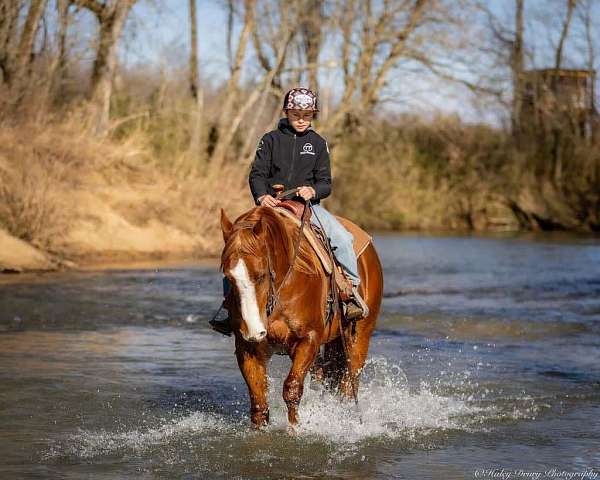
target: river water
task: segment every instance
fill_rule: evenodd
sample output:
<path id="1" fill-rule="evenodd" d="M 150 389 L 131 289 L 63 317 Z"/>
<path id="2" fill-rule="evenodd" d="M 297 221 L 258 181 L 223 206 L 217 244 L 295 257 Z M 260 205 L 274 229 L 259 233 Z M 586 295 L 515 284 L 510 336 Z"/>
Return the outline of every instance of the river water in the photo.
<path id="1" fill-rule="evenodd" d="M 215 478 L 338 478 L 342 479 L 399 478 L 569 478 L 600 478 L 600 238 L 565 236 L 519 237 L 466 237 L 393 234 L 376 236 L 375 243 L 384 264 L 385 292 L 383 308 L 363 376 L 358 405 L 362 423 L 353 404 L 344 404 L 308 381 L 300 409 L 301 422 L 296 431 L 288 431 L 281 389 L 290 360 L 277 356 L 270 365 L 271 426 L 260 432 L 249 427 L 247 392 L 233 356 L 233 340 L 213 333 L 205 325 L 220 300 L 221 277 L 215 265 L 137 270 L 122 270 L 21 276 L 0 279 L 0 478 Z"/>

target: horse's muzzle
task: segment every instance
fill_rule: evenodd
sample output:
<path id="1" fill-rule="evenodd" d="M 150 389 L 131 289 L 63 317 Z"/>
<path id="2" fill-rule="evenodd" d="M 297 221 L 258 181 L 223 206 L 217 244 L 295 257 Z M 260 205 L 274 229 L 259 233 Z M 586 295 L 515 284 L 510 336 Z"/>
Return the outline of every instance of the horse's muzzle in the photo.
<path id="1" fill-rule="evenodd" d="M 267 331 L 266 330 L 262 330 L 250 336 L 248 336 L 242 335 L 246 341 L 251 342 L 257 343 L 263 340 L 267 335 Z"/>

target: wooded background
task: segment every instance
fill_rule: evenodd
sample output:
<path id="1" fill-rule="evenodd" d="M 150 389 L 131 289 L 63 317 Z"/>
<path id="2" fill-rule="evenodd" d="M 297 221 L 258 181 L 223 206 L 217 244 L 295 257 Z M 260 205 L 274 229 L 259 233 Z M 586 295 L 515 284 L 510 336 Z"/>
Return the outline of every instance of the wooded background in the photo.
<path id="1" fill-rule="evenodd" d="M 333 158 L 334 193 L 326 206 L 373 229 L 562 230 L 600 231 L 600 128 L 598 119 L 596 71 L 600 48 L 600 2 L 596 0 L 286 0 L 196 0 L 163 2 L 148 0 L 0 0 L 0 225 L 12 235 L 47 250 L 73 256 L 136 249 L 124 238 L 120 247 L 101 237 L 128 228 L 137 236 L 152 224 L 168 241 L 153 243 L 148 252 L 194 249 L 197 254 L 214 253 L 218 209 L 222 206 L 240 212 L 252 205 L 245 180 L 260 135 L 276 126 L 285 90 L 302 84 L 319 92 L 321 111 L 314 127 L 329 140 Z M 184 54 L 156 54 L 154 62 L 125 63 L 123 53 L 143 28 L 154 28 L 174 10 L 187 21 L 177 29 L 186 46 Z M 224 32 L 222 72 L 203 71 L 199 52 L 214 33 L 197 28 L 208 9 L 220 9 L 224 22 L 211 28 Z M 412 97 L 440 99 L 436 84 L 457 92 L 472 112 L 467 121 L 443 108 L 425 113 Z"/>

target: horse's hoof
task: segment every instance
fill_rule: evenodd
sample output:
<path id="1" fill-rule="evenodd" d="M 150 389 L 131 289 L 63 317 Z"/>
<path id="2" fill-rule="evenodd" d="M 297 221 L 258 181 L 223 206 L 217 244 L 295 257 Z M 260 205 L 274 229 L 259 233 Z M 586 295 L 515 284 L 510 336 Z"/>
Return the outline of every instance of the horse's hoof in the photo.
<path id="1" fill-rule="evenodd" d="M 289 435 L 294 436 L 298 434 L 297 427 L 297 423 L 291 424 L 290 422 L 287 427 L 287 432 Z"/>

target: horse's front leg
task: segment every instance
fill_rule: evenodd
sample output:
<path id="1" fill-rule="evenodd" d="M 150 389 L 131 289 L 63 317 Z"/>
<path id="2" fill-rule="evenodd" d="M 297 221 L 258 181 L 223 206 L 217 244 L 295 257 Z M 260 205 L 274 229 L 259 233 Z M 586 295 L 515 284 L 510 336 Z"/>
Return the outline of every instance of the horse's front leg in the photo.
<path id="1" fill-rule="evenodd" d="M 298 422 L 297 411 L 303 392 L 304 381 L 307 373 L 315 360 L 320 344 L 315 333 L 311 332 L 308 336 L 300 340 L 296 345 L 292 353 L 292 364 L 291 369 L 284 383 L 283 392 L 283 397 L 288 409 L 288 420 L 290 424 L 294 425 Z"/>
<path id="2" fill-rule="evenodd" d="M 250 412 L 252 423 L 258 428 L 269 423 L 269 410 L 267 396 L 268 387 L 267 380 L 267 368 L 268 356 L 260 344 L 253 344 L 246 342 L 242 339 L 236 338 L 236 356 L 240 370 L 248 387 L 251 407 Z"/>

